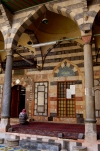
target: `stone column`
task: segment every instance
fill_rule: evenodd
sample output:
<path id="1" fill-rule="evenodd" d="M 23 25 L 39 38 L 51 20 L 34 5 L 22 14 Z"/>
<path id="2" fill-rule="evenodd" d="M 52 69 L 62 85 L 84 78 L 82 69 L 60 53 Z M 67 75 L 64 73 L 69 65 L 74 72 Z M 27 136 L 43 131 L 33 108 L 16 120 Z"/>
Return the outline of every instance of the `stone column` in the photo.
<path id="1" fill-rule="evenodd" d="M 85 95 L 86 107 L 86 111 L 85 128 L 85 143 L 88 144 L 89 148 L 89 151 L 92 151 L 93 149 L 93 147 L 95 151 L 97 151 L 96 148 L 95 144 L 96 144 L 97 137 L 96 124 L 95 109 L 95 105 L 94 88 L 94 83 L 93 68 L 92 53 L 91 40 L 91 36 L 83 36 L 82 39 L 84 44 L 83 48 L 84 52 L 84 64 L 85 80 Z M 85 146 L 87 146 L 86 144 Z"/>
<path id="2" fill-rule="evenodd" d="M 85 88 L 86 104 L 86 120 L 84 121 L 89 122 L 96 123 L 95 112 L 95 107 L 94 92 L 94 85 L 93 70 L 92 55 L 92 50 L 90 42 L 91 42 L 91 36 L 86 36 L 82 37 L 82 39 L 84 43 L 83 50 L 84 48 L 84 64 L 85 80 Z"/>
<path id="3" fill-rule="evenodd" d="M 2 104 L 1 119 L 1 124 L 0 126 L 2 131 L 7 131 L 7 130 L 10 126 L 10 107 L 11 93 L 11 89 L 12 75 L 12 62 L 13 54 L 12 50 L 7 50 L 7 57 L 6 62 L 5 77 L 4 83 L 3 98 Z"/>

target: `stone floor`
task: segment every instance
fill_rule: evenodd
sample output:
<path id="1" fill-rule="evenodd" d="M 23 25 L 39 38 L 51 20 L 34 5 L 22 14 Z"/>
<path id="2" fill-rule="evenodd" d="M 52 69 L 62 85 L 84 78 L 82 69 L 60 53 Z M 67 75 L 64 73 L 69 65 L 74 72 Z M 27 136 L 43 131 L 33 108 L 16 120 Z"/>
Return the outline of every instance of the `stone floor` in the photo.
<path id="1" fill-rule="evenodd" d="M 0 151 L 44 151 L 44 150 L 33 150 L 31 149 L 31 150 L 25 149 L 18 146 L 15 146 L 15 147 L 10 147 L 5 144 L 0 144 Z M 46 150 L 45 151 L 46 151 Z"/>

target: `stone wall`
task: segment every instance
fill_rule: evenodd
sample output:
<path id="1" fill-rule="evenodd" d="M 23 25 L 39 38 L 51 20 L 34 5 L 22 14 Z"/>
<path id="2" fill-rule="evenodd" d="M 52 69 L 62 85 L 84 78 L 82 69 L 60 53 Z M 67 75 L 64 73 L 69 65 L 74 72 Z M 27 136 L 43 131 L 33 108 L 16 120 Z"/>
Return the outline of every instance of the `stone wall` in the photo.
<path id="1" fill-rule="evenodd" d="M 77 43 L 72 43 L 68 42 L 60 45 L 59 44 L 57 48 L 51 50 L 46 59 L 44 65 L 43 70 L 40 71 L 32 69 L 25 70 L 24 75 L 16 75 L 16 77 L 13 73 L 12 84 L 12 86 L 16 85 L 16 79 L 20 79 L 20 85 L 24 86 L 26 89 L 26 93 L 25 106 L 30 120 L 32 118 L 37 121 L 45 121 L 52 120 L 56 122 L 62 122 L 75 123 L 83 121 L 83 118 L 85 118 L 85 105 L 84 78 L 84 57 L 83 50 L 81 46 L 77 45 Z M 60 81 L 75 81 L 75 91 L 76 111 L 76 118 L 58 118 L 57 115 L 57 82 L 59 82 Z M 34 82 L 41 82 L 43 81 L 48 81 L 48 116 L 34 116 Z M 94 83 L 96 87 L 99 86 L 99 81 L 100 77 L 99 72 L 100 74 L 100 67 L 98 66 L 94 66 Z M 67 69 L 73 73 L 73 76 L 68 75 L 64 75 L 60 76 L 61 72 L 66 65 Z M 0 85 L 4 85 L 4 74 L 0 74 Z M 41 64 L 42 59 L 38 56 L 37 55 L 39 63 Z M 93 57 L 94 55 L 94 44 L 92 50 Z M 99 117 L 98 116 L 97 121 L 99 123 Z M 2 102 L 2 97 L 1 100 Z M 0 105 L 1 107 L 1 102 Z"/>
<path id="2" fill-rule="evenodd" d="M 76 115 L 78 114 L 82 114 L 84 118 L 85 116 L 85 106 L 84 89 L 84 76 L 82 76 L 81 71 L 80 71 L 78 76 L 58 77 L 54 77 L 54 74 L 51 70 L 51 74 L 49 71 L 49 75 L 45 70 L 45 72 L 43 71 L 39 72 L 37 71 L 33 73 L 35 74 L 30 76 L 34 79 L 33 86 L 34 88 L 34 82 L 47 81 L 49 82 L 48 93 L 48 115 L 47 117 L 43 116 L 34 116 L 34 99 L 31 103 L 31 108 L 32 118 L 37 121 L 48 121 L 50 116 L 51 118 L 52 116 L 52 120 L 56 122 L 57 122 L 61 121 L 60 122 L 77 123 L 76 118 L 58 118 L 57 115 L 57 82 L 60 81 L 72 81 L 74 80 L 76 82 L 75 87 L 75 95 L 76 99 L 75 97 L 76 103 Z M 34 92 L 33 93 L 34 95 Z"/>
<path id="3" fill-rule="evenodd" d="M 49 74 L 45 71 L 46 72 L 42 71 L 40 72 L 38 71 L 34 72 L 35 73 L 27 76 L 27 77 L 25 76 L 24 78 L 20 76 L 20 77 L 13 78 L 12 85 L 12 86 L 15 85 L 16 78 L 20 80 L 20 84 L 26 87 L 26 106 L 28 113 L 30 119 L 33 119 L 37 121 L 48 121 L 49 117 L 53 117 L 52 120 L 56 122 L 62 122 L 73 123 L 77 123 L 77 115 L 83 114 L 84 119 L 85 117 L 85 104 L 84 87 L 84 77 L 80 76 L 81 72 L 80 71 L 79 76 L 60 77 L 54 77 L 53 71 L 49 72 Z M 60 81 L 72 81 L 70 80 L 75 80 L 76 82 L 75 87 L 76 105 L 76 118 L 58 118 L 57 115 L 57 82 Z M 34 116 L 34 82 L 38 82 L 40 81 L 47 81 L 49 82 L 48 93 L 48 116 Z M 94 82 L 96 86 L 95 87 L 99 86 L 99 75 L 97 75 L 95 80 Z M 1 89 L 2 89 L 0 94 L 1 96 L 0 106 L 1 106 L 3 90 L 3 85 L 1 82 Z M 97 123 L 100 124 L 100 118 L 97 118 Z M 3 76 L 1 81 L 4 81 Z M 94 73 L 98 72 L 94 70 Z M 99 69 L 98 66 L 97 69 Z"/>

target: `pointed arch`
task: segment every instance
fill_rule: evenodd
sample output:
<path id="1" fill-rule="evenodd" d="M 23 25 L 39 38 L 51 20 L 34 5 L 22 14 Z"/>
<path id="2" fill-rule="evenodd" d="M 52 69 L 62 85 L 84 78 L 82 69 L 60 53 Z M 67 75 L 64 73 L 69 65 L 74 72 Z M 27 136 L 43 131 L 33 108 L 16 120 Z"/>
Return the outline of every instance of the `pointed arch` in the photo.
<path id="1" fill-rule="evenodd" d="M 83 74 L 80 70 L 77 65 L 76 65 L 70 61 L 66 59 L 64 60 L 55 67 L 52 73 L 54 77 L 58 77 L 57 76 L 60 70 L 61 69 L 66 66 L 66 67 L 71 68 L 72 72 L 73 70 L 74 76 L 82 76 L 83 78 L 81 79 L 84 79 L 84 75 Z"/>
<path id="2" fill-rule="evenodd" d="M 61 2 L 57 1 L 58 2 L 52 2 L 45 4 L 45 5 L 48 10 L 58 14 L 60 14 L 69 18 L 75 22 L 78 26 L 81 31 L 91 30 L 92 28 L 92 27 L 95 17 L 100 9 L 99 6 L 100 5 L 96 5 L 93 9 L 92 5 L 90 8 L 89 6 L 89 10 L 87 10 L 87 16 L 83 15 L 86 14 L 86 12 L 84 12 L 84 7 L 86 11 L 87 6 L 87 2 L 85 1 L 80 2 L 76 1 L 78 2 L 74 4 L 74 0 L 72 4 L 70 4 L 66 2 L 64 3 L 63 1 Z M 85 20 L 85 17 L 88 17 L 88 20 Z M 65 8 L 65 3 L 66 3 L 66 7 Z M 79 11 L 76 10 L 78 9 Z M 61 4 L 62 3 L 62 6 Z"/>
<path id="3" fill-rule="evenodd" d="M 31 114 L 32 111 L 31 110 L 32 94 L 32 89 L 33 79 L 30 77 L 17 77 L 19 78 L 15 77 L 17 78 L 13 78 L 12 83 L 12 87 L 16 85 L 17 85 L 16 82 L 17 79 L 21 80 L 20 81 L 19 85 L 23 86 L 26 90 L 26 95 L 27 101 L 24 101 L 28 103 L 26 105 L 27 107 L 28 109 L 29 107 L 28 112 L 30 109 L 31 112 L 28 113 L 30 119 L 31 117 L 32 112 Z M 27 94 L 28 94 L 28 95 L 27 96 Z"/>
<path id="4" fill-rule="evenodd" d="M 71 19 L 75 22 L 76 22 L 74 18 L 75 14 L 75 13 L 71 11 L 68 7 L 62 7 L 60 3 L 60 5 L 55 5 L 58 3 L 56 2 L 53 2 L 49 3 L 45 4 L 45 5 L 47 9 L 48 10 L 55 13 L 60 14 L 63 16 L 67 17 Z"/>
<path id="5" fill-rule="evenodd" d="M 16 48 L 19 38 L 21 35 L 30 24 L 31 24 L 38 18 L 43 14 L 44 14 L 44 13 L 46 9 L 43 4 L 42 6 L 38 6 L 38 7 L 32 9 L 32 12 L 31 10 L 29 15 L 28 13 L 28 16 L 25 17 L 24 20 L 20 21 L 22 22 L 16 23 L 14 24 L 12 30 L 11 28 L 10 36 L 9 38 L 6 34 L 5 37 L 5 48 L 11 49 L 12 47 L 12 49 Z"/>
<path id="6" fill-rule="evenodd" d="M 28 85 L 26 81 L 21 80 L 20 82 L 20 86 L 21 85 L 26 88 Z M 17 85 L 15 80 L 13 81 L 12 82 L 12 87 L 16 85 Z"/>
<path id="7" fill-rule="evenodd" d="M 94 19 L 93 25 L 92 28 L 94 35 L 99 35 L 100 33 L 100 8 L 96 15 Z M 94 36 L 95 47 L 95 51 L 97 55 L 98 53 L 98 52 L 100 45 L 100 36 Z M 99 57 L 98 55 L 96 60 L 98 63 L 97 59 L 98 61 Z"/>

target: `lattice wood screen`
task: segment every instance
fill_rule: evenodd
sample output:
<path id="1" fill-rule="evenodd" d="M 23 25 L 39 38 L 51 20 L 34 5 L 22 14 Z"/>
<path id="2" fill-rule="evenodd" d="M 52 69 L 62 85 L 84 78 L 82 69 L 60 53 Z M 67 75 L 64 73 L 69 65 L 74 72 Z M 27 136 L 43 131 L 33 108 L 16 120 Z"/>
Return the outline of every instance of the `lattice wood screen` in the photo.
<path id="1" fill-rule="evenodd" d="M 71 81 L 69 82 L 58 82 L 57 89 L 57 116 L 62 117 L 75 117 L 75 94 L 70 94 L 70 96 L 68 96 L 67 90 L 70 90 L 69 92 L 71 92 L 70 86 L 71 88 L 71 86 L 75 86 L 75 81 Z"/>

